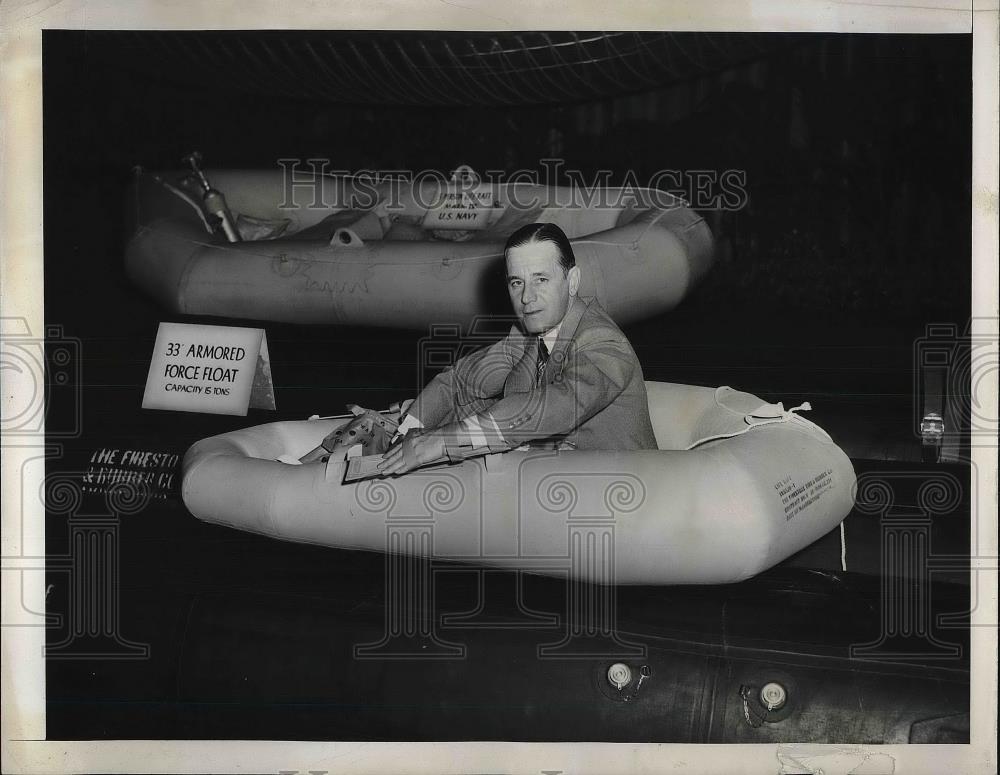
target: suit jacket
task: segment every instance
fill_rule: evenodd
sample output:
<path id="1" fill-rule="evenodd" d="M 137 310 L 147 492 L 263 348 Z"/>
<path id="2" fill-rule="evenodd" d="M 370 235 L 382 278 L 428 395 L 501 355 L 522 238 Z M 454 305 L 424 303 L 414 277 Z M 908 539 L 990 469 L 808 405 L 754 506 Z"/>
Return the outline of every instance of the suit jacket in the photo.
<path id="1" fill-rule="evenodd" d="M 428 428 L 436 428 L 477 414 L 492 447 L 512 448 L 533 439 L 557 439 L 569 441 L 581 449 L 656 449 L 641 366 L 627 339 L 595 299 L 575 298 L 566 313 L 540 385 L 535 385 L 538 337 L 522 333 L 515 325 L 504 339 L 462 358 L 430 381 L 408 410 Z M 489 431 L 493 420 L 502 434 L 502 441 Z"/>

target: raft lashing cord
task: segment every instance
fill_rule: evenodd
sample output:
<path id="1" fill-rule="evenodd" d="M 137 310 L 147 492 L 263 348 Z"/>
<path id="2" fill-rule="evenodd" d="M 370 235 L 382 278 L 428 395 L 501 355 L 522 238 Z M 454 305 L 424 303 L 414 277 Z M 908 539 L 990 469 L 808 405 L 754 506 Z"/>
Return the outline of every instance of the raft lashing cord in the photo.
<path id="1" fill-rule="evenodd" d="M 808 411 L 812 409 L 810 402 L 804 402 L 798 406 L 785 410 L 782 402 L 771 404 L 764 403 L 752 412 L 744 414 L 735 410 L 723 403 L 720 399 L 722 391 L 737 392 L 729 386 L 721 386 L 715 390 L 714 400 L 717 406 L 734 415 L 742 417 L 746 426 L 734 431 L 717 434 L 698 439 L 684 449 L 690 450 L 710 441 L 735 437 L 758 427 L 772 424 L 792 422 L 820 432 L 828 440 L 833 441 L 822 428 L 795 413 L 802 411 Z"/>

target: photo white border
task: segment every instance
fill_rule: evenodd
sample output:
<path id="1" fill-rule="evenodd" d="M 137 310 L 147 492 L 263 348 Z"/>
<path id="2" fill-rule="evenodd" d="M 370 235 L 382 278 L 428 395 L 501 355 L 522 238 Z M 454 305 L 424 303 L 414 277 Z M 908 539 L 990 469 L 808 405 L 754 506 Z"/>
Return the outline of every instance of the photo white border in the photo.
<path id="1" fill-rule="evenodd" d="M 0 7 L 0 175 L 3 185 L 0 204 L 0 316 L 24 319 L 33 335 L 43 333 L 41 29 L 449 29 L 464 30 L 553 29 L 935 33 L 973 33 L 973 315 L 995 334 L 998 311 L 998 31 L 1000 27 L 997 0 L 967 2 L 907 0 L 862 3 L 813 0 L 720 0 L 716 2 L 635 2 L 610 14 L 607 1 L 565 4 L 513 0 L 503 3 L 399 0 L 359 1 L 263 0 L 6 0 Z M 776 745 L 269 742 L 154 741 L 44 742 L 44 627 L 7 627 L 2 631 L 2 772 L 9 773 L 118 772 L 265 772 L 322 770 L 332 773 L 444 773 L 561 771 L 567 773 L 717 772 L 730 774 L 780 771 Z M 996 773 L 997 683 L 997 575 L 997 447 L 973 448 L 973 461 L 981 475 L 976 507 L 983 570 L 974 573 L 977 605 L 971 630 L 971 746 L 867 746 L 863 751 L 891 756 L 897 773 Z M 44 512 L 40 502 L 21 493 L 39 493 L 43 472 L 22 465 L 44 447 L 44 438 L 3 439 L 2 552 L 5 570 L 36 567 L 24 559 L 44 557 Z M 44 577 L 38 570 L 23 574 L 26 605 L 44 610 Z M 9 597 L 19 585 L 3 585 L 3 610 L 22 603 Z M 998 372 L 984 375 L 995 401 Z M 8 407 L 16 398 L 5 391 L 2 399 Z M 842 744 L 830 750 L 859 750 Z"/>

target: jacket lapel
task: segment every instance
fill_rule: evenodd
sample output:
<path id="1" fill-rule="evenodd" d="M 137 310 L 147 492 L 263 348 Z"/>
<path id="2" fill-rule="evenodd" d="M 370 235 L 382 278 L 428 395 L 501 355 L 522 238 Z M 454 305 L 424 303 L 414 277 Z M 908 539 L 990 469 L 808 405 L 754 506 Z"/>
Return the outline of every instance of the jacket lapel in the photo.
<path id="1" fill-rule="evenodd" d="M 557 376 L 561 374 L 572 353 L 572 344 L 583 317 L 589 308 L 590 300 L 585 300 L 575 296 L 562 322 L 556 342 L 549 355 L 549 360 L 545 372 L 545 383 L 548 384 L 554 381 Z"/>

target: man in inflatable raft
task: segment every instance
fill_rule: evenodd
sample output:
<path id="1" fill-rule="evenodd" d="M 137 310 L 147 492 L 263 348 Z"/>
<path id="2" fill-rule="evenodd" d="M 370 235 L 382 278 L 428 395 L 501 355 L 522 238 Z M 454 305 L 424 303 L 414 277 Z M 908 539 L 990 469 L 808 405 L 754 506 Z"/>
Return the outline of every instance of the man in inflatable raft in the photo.
<path id="1" fill-rule="evenodd" d="M 402 416 L 398 433 L 378 466 L 382 475 L 398 475 L 426 465 L 512 449 L 521 445 L 545 443 L 564 448 L 619 450 L 656 449 L 641 366 L 626 337 L 595 300 L 578 297 L 580 274 L 568 236 L 555 224 L 532 223 L 521 228 L 510 237 L 505 247 L 508 295 L 519 322 L 504 339 L 458 360 L 453 366 L 431 380 Z"/>

